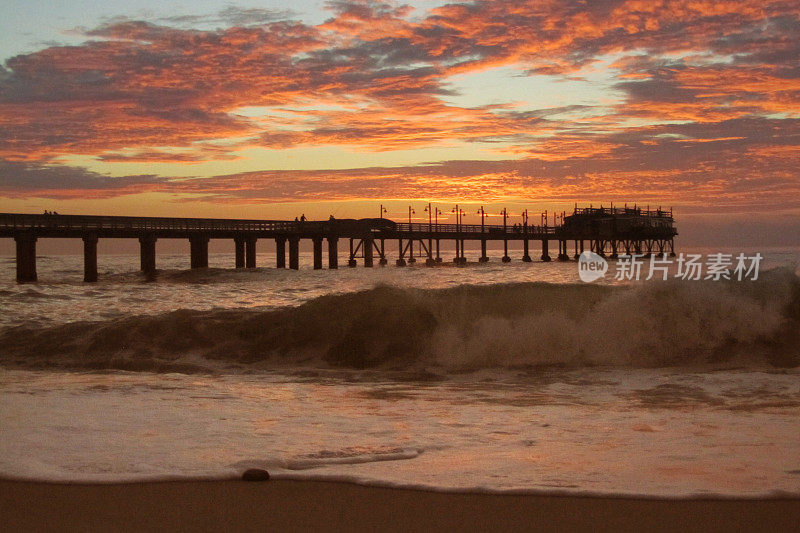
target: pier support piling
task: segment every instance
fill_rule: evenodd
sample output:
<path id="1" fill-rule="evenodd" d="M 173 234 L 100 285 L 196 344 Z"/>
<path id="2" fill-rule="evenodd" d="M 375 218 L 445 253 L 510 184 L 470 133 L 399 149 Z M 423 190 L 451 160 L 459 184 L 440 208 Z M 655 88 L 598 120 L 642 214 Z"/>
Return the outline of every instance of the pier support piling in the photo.
<path id="1" fill-rule="evenodd" d="M 240 269 L 245 268 L 245 238 L 241 237 L 234 238 L 235 250 L 235 268 Z"/>
<path id="2" fill-rule="evenodd" d="M 481 255 L 479 259 L 479 262 L 484 263 L 489 261 L 489 259 L 487 255 L 487 243 L 486 239 L 481 239 Z"/>
<path id="3" fill-rule="evenodd" d="M 250 269 L 254 269 L 257 265 L 256 254 L 256 246 L 257 240 L 254 236 L 246 240 L 245 245 L 245 262 L 246 268 Z"/>
<path id="4" fill-rule="evenodd" d="M 373 267 L 373 258 L 374 244 L 374 240 L 370 238 L 362 239 L 363 256 L 364 262 L 364 266 L 369 268 Z"/>
<path id="5" fill-rule="evenodd" d="M 356 250 L 354 247 L 354 240 L 351 236 L 349 239 L 349 253 L 348 268 L 354 268 L 357 266 L 357 262 L 355 258 L 355 254 Z"/>
<path id="6" fill-rule="evenodd" d="M 396 261 L 396 266 L 401 267 L 406 266 L 406 262 L 404 258 L 404 254 L 403 239 L 401 238 L 399 239 L 398 240 L 398 250 L 399 256 L 397 260 Z"/>
<path id="7" fill-rule="evenodd" d="M 523 241 L 523 254 L 522 261 L 525 262 L 532 262 L 529 251 L 529 239 L 526 237 Z M 527 232 L 527 227 L 526 230 Z"/>
<path id="8" fill-rule="evenodd" d="M 149 235 L 139 237 L 140 249 L 140 267 L 142 272 L 149 275 L 155 273 L 156 269 L 156 237 Z"/>
<path id="9" fill-rule="evenodd" d="M 15 235 L 16 247 L 16 278 L 18 283 L 37 282 L 36 257 L 36 245 L 37 237 L 30 235 Z"/>
<path id="10" fill-rule="evenodd" d="M 568 243 L 566 240 L 559 240 L 559 250 L 558 261 L 569 261 L 569 256 L 567 251 L 567 247 Z"/>
<path id="11" fill-rule="evenodd" d="M 381 266 L 385 266 L 389 263 L 388 262 L 385 255 L 385 241 L 384 239 L 380 239 L 380 254 L 379 265 Z"/>
<path id="12" fill-rule="evenodd" d="M 291 237 L 288 239 L 289 245 L 289 268 L 295 270 L 299 270 L 299 237 Z"/>
<path id="13" fill-rule="evenodd" d="M 98 237 L 95 235 L 85 235 L 82 237 L 84 250 L 84 282 L 96 282 L 98 279 L 97 256 L 97 249 Z"/>
<path id="14" fill-rule="evenodd" d="M 338 269 L 338 237 L 327 237 L 328 245 L 328 269 Z"/>
<path id="15" fill-rule="evenodd" d="M 312 239 L 313 245 L 313 268 L 316 270 L 322 269 L 322 237 L 316 237 Z"/>
<path id="16" fill-rule="evenodd" d="M 276 268 L 281 269 L 286 269 L 286 237 L 280 236 L 275 238 L 276 246 Z"/>
<path id="17" fill-rule="evenodd" d="M 209 237 L 202 235 L 190 236 L 190 265 L 192 269 L 203 268 L 208 268 L 208 249 Z"/>
<path id="18" fill-rule="evenodd" d="M 551 261 L 551 258 L 549 254 L 549 242 L 547 239 L 543 239 L 541 247 L 542 251 L 541 258 L 540 256 L 541 261 L 547 262 Z"/>

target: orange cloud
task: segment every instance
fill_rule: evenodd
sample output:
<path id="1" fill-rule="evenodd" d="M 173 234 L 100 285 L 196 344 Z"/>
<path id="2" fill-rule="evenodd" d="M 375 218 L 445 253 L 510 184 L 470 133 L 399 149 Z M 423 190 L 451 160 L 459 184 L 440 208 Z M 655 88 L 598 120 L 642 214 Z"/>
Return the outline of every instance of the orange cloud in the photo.
<path id="1" fill-rule="evenodd" d="M 318 27 L 290 20 L 273 20 L 274 13 L 253 12 L 259 23 L 203 31 L 137 21 L 116 22 L 86 33 L 94 40 L 79 46 L 53 47 L 9 59 L 0 74 L 0 159 L 23 165 L 30 185 L 6 177 L 2 190 L 5 195 L 125 194 L 141 189 L 203 195 L 221 201 L 289 200 L 302 198 L 413 197 L 462 194 L 490 198 L 536 194 L 551 197 L 609 192 L 630 194 L 636 190 L 674 194 L 741 204 L 749 194 L 762 204 L 792 203 L 797 181 L 787 169 L 798 167 L 798 114 L 800 110 L 800 20 L 796 0 L 604 0 L 599 2 L 498 0 L 448 4 L 414 17 L 408 8 L 381 2 L 338 0 L 330 3 L 333 16 Z M 375 152 L 458 143 L 493 143 L 498 149 L 527 157 L 497 170 L 491 162 L 474 162 L 464 174 L 452 163 L 345 176 L 341 172 L 236 174 L 203 180 L 143 178 L 116 182 L 99 174 L 58 185 L 48 163 L 64 155 L 92 156 L 107 162 L 194 162 L 235 159 L 241 147 L 348 146 Z M 505 65 L 519 67 L 522 75 L 576 76 L 582 68 L 614 56 L 608 74 L 622 100 L 582 111 L 583 118 L 510 106 L 463 107 L 448 103 L 450 76 Z M 245 108 L 264 108 L 263 117 L 245 113 Z M 732 176 L 751 175 L 745 184 Z M 536 164 L 544 177 L 533 178 Z"/>

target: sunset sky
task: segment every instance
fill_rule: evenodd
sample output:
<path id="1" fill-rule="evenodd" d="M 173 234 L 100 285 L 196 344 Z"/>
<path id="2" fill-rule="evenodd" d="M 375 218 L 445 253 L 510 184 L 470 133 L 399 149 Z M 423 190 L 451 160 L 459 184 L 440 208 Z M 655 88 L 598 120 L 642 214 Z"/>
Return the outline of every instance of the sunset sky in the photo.
<path id="1" fill-rule="evenodd" d="M 423 202 L 438 202 L 448 214 L 453 203 L 467 204 L 470 218 L 481 203 L 496 215 L 501 209 L 566 210 L 575 203 L 633 203 L 672 206 L 690 234 L 703 226 L 727 233 L 745 224 L 766 242 L 800 244 L 800 0 L 569 0 L 442 2 L 315 1 L 228 3 L 205 0 L 183 3 L 129 0 L 53 2 L 30 0 L 9 2 L 0 25 L 0 211 L 146 215 L 288 218 L 304 211 L 310 218 L 377 216 L 380 202 L 389 206 L 390 216 L 401 220 L 410 201 L 421 219 Z"/>

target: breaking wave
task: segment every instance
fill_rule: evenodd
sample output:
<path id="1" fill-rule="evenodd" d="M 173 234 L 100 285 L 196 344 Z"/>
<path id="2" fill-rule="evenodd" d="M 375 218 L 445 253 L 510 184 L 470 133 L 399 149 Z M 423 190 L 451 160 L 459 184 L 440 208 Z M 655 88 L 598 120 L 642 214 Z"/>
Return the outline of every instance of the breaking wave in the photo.
<path id="1" fill-rule="evenodd" d="M 483 368 L 512 368 L 549 365 L 573 366 L 602 365 L 653 367 L 741 361 L 794 367 L 800 363 L 800 278 L 788 268 L 763 272 L 759 280 L 744 282 L 693 282 L 674 280 L 621 287 L 523 283 L 432 289 L 413 289 L 382 285 L 360 292 L 322 296 L 298 306 L 269 310 L 246 309 L 199 311 L 181 310 L 153 316 L 131 316 L 105 321 L 72 323 L 45 328 L 15 327 L 0 331 L 0 362 L 8 366 L 116 369 L 162 372 L 231 371 L 305 367 L 464 371 Z"/>

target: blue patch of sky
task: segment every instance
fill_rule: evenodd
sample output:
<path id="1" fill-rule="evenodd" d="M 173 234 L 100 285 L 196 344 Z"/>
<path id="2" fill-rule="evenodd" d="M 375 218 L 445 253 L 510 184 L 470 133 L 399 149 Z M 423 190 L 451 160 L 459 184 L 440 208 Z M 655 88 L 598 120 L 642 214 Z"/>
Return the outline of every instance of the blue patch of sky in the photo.
<path id="1" fill-rule="evenodd" d="M 325 0 L 294 0 L 290 3 L 276 0 L 263 0 L 256 4 L 236 4 L 214 0 L 199 0 L 171 2 L 167 3 L 154 0 L 109 0 L 99 3 L 95 0 L 72 0 L 68 2 L 54 2 L 50 0 L 13 0 L 5 3 L 3 16 L 0 20 L 0 62 L 19 54 L 32 52 L 53 45 L 77 45 L 89 40 L 79 30 L 95 28 L 107 22 L 121 19 L 140 20 L 177 26 L 189 26 L 201 29 L 213 29 L 232 25 L 225 20 L 225 13 L 231 14 L 230 9 L 241 11 L 246 9 L 273 10 L 277 13 L 291 11 L 290 17 L 311 24 L 319 24 L 331 16 L 331 12 L 324 9 Z"/>

